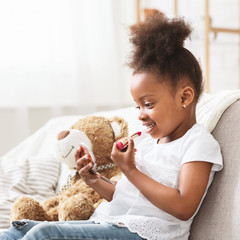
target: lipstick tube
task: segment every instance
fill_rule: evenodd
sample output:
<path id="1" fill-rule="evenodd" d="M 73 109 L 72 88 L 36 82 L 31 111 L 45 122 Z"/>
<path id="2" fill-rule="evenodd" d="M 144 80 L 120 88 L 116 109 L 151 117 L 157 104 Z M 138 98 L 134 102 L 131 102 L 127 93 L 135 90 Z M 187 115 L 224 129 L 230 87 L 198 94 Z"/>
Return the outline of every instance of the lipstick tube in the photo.
<path id="1" fill-rule="evenodd" d="M 121 150 L 122 150 L 127 147 L 128 143 L 128 138 L 124 138 L 124 139 L 119 140 L 116 145 L 117 145 L 117 147 Z M 129 137 L 133 139 L 140 136 L 141 134 L 141 132 L 137 132 L 135 133 Z"/>

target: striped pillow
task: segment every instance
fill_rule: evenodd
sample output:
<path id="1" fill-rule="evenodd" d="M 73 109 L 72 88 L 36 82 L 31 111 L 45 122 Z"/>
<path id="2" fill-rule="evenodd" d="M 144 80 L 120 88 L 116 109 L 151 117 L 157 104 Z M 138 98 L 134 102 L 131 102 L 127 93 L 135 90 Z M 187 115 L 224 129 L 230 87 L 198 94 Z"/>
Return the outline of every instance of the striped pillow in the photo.
<path id="1" fill-rule="evenodd" d="M 6 228 L 10 226 L 10 218 L 9 218 L 11 206 L 18 197 L 25 196 L 30 196 L 37 200 L 41 202 L 55 195 L 55 191 L 58 180 L 60 169 L 60 164 L 58 160 L 52 156 L 37 156 L 35 157 L 30 157 L 24 161 L 19 162 L 7 161 L 7 159 L 0 159 L 0 228 Z"/>

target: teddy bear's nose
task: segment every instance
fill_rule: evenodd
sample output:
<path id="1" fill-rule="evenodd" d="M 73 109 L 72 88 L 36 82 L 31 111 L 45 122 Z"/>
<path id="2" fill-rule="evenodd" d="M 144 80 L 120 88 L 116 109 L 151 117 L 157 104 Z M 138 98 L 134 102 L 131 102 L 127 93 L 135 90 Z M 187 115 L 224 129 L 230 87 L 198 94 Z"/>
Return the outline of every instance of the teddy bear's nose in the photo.
<path id="1" fill-rule="evenodd" d="M 69 135 L 70 131 L 66 130 L 65 130 L 61 132 L 60 132 L 57 137 L 58 140 L 62 140 L 63 139 L 67 136 Z"/>

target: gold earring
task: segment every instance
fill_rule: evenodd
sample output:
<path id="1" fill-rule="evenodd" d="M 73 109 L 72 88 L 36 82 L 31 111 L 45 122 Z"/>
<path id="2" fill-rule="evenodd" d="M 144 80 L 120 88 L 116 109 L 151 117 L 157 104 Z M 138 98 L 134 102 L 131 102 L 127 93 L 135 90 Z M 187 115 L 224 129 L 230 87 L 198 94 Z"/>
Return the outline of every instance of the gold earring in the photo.
<path id="1" fill-rule="evenodd" d="M 185 104 L 182 105 L 185 110 L 187 108 Z"/>

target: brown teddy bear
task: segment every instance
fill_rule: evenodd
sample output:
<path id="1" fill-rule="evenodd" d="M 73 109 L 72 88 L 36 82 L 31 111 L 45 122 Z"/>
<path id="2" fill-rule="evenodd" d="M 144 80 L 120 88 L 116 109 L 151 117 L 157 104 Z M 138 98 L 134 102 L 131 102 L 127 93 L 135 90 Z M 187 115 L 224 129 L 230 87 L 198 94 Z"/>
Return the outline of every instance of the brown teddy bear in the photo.
<path id="1" fill-rule="evenodd" d="M 116 165 L 115 166 L 111 160 L 111 151 L 114 142 L 123 137 L 127 137 L 128 133 L 128 127 L 127 123 L 124 119 L 117 117 L 110 119 L 104 117 L 94 116 L 88 116 L 81 119 L 68 130 L 60 132 L 58 136 L 56 155 L 60 161 L 66 164 L 73 169 L 75 168 L 75 153 L 80 145 L 84 147 L 95 162 L 93 169 L 93 174 L 97 172 L 101 174 L 107 181 L 121 172 Z M 45 201 L 42 205 L 37 201 L 29 197 L 20 197 L 13 205 L 11 211 L 11 221 L 23 219 L 28 219 L 42 221 L 46 220 L 51 221 L 85 220 L 91 216 L 95 209 L 102 202 L 102 197 L 93 190 L 81 179 L 79 174 L 75 170 L 75 176 L 71 177 L 70 180 L 57 195 Z M 86 155 L 86 152 L 81 153 Z"/>

